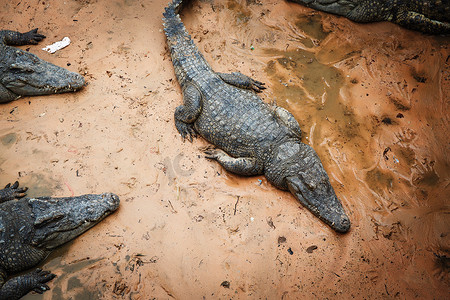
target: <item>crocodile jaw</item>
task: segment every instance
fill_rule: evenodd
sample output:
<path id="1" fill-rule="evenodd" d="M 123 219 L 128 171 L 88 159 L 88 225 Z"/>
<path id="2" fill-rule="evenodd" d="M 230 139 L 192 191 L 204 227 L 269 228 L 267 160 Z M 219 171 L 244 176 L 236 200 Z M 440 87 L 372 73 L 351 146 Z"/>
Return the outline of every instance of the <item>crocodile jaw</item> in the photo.
<path id="1" fill-rule="evenodd" d="M 32 241 L 33 245 L 42 249 L 51 250 L 67 242 L 80 235 L 98 223 L 118 208 L 120 200 L 116 194 L 109 193 L 98 195 L 85 195 L 76 197 L 60 198 L 45 198 L 29 199 L 29 204 L 32 210 L 35 220 L 34 221 L 35 234 Z"/>
<path id="2" fill-rule="evenodd" d="M 350 229 L 350 221 L 344 210 L 340 201 L 337 197 L 326 172 L 317 154 L 312 147 L 295 139 L 293 140 L 286 140 L 276 145 L 272 145 L 271 151 L 273 154 L 266 166 L 265 173 L 269 180 L 276 186 L 280 188 L 289 190 L 298 200 L 307 209 L 337 232 L 344 233 Z"/>
<path id="3" fill-rule="evenodd" d="M 82 88 L 85 84 L 84 77 L 78 74 L 40 59 L 35 55 L 18 49 L 14 49 L 15 52 L 4 62 L 7 66 L 1 79 L 0 80 L 4 87 L 16 94 L 24 96 L 43 95 L 76 91 Z"/>
<path id="4" fill-rule="evenodd" d="M 349 231 L 351 223 L 342 206 L 339 200 L 332 190 L 328 193 L 324 195 L 315 191 L 302 180 L 301 177 L 292 176 L 286 179 L 290 192 L 298 199 L 300 203 L 309 210 L 316 216 L 337 232 L 342 233 Z"/>

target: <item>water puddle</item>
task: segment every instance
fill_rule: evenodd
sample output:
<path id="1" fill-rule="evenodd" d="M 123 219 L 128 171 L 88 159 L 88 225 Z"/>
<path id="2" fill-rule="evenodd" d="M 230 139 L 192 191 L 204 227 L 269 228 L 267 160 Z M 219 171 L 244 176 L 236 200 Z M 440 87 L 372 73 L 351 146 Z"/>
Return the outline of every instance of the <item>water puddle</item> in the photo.
<path id="1" fill-rule="evenodd" d="M 40 173 L 32 173 L 24 176 L 20 180 L 20 185 L 28 188 L 27 193 L 28 197 L 38 197 L 51 196 L 57 194 L 58 190 L 62 190 L 62 185 L 61 187 L 60 182 L 52 178 L 50 174 Z"/>
<path id="2" fill-rule="evenodd" d="M 319 43 L 325 39 L 329 35 L 329 31 L 324 30 L 321 20 L 323 18 L 318 14 L 311 15 L 299 15 L 296 20 L 295 25 L 297 29 L 303 31 L 306 35 L 303 37 L 299 38 L 299 41 L 309 48 L 312 48 Z"/>
<path id="3" fill-rule="evenodd" d="M 4 146 L 9 147 L 13 145 L 17 140 L 18 139 L 18 135 L 15 133 L 10 133 L 5 135 L 1 137 L 0 138 L 1 142 L 3 145 Z"/>
<path id="4" fill-rule="evenodd" d="M 72 241 L 54 250 L 46 260 L 44 265 L 39 267 L 58 275 L 52 281 L 54 288 L 50 291 L 52 291 L 51 299 L 61 300 L 70 298 L 79 300 L 90 299 L 98 299 L 99 295 L 99 291 L 86 289 L 86 273 L 80 278 L 78 277 L 82 270 L 86 270 L 93 269 L 97 263 L 103 260 L 102 258 L 94 259 L 87 257 L 73 261 L 63 261 L 64 256 L 75 242 Z M 42 299 L 42 295 L 32 293 L 28 293 L 23 299 Z"/>
<path id="5" fill-rule="evenodd" d="M 391 76 L 388 83 L 383 76 L 382 69 L 375 69 L 374 65 L 382 65 L 394 54 L 387 50 L 385 55 L 378 56 L 365 47 L 374 47 L 352 42 L 350 37 L 327 32 L 320 15 L 303 15 L 295 23 L 295 27 L 287 26 L 291 32 L 289 42 L 285 49 L 267 48 L 263 50 L 264 56 L 270 58 L 264 69 L 270 81 L 270 87 L 277 104 L 291 111 L 299 122 L 304 133 L 303 141 L 312 145 L 321 159 L 339 195 L 345 199 L 344 204 L 349 209 L 353 219 L 371 218 L 373 227 L 365 228 L 354 223 L 362 236 L 368 237 L 374 234 L 377 239 L 402 242 L 402 251 L 408 252 L 418 263 L 422 254 L 415 252 L 414 240 L 411 236 L 411 230 L 434 232 L 426 240 L 428 252 L 425 258 L 437 267 L 428 270 L 430 276 L 442 277 L 442 267 L 448 259 L 448 249 L 444 245 L 449 235 L 441 225 L 450 207 L 438 203 L 438 199 L 448 193 L 448 187 L 437 170 L 443 170 L 447 159 L 439 156 L 441 149 L 428 147 L 426 155 L 421 148 L 422 142 L 431 138 L 422 132 L 420 112 L 415 120 L 411 115 L 422 110 L 412 102 L 410 93 L 423 93 L 435 87 L 437 82 L 431 80 L 433 72 L 415 63 L 403 69 L 407 72 L 404 78 L 394 82 Z M 398 48 L 409 60 L 412 56 L 405 48 Z M 371 255 L 377 256 L 378 252 L 385 252 L 381 244 Z M 435 97 L 436 105 L 441 106 L 442 97 Z M 389 73 L 396 68 L 392 66 L 385 71 Z M 366 57 L 370 57 L 368 62 L 363 62 Z M 424 228 L 419 229 L 419 224 L 424 224 Z M 432 119 L 427 117 L 429 126 Z"/>
<path id="6" fill-rule="evenodd" d="M 298 48 L 290 51 L 282 51 L 274 49 L 268 49 L 264 50 L 265 55 L 276 57 L 267 63 L 265 70 L 271 80 L 270 87 L 277 104 L 291 111 L 299 122 L 304 133 L 304 141 L 311 144 L 318 152 L 324 141 L 341 147 L 348 144 L 360 149 L 356 154 L 356 158 L 361 164 L 361 168 L 368 168 L 374 163 L 373 159 L 369 158 L 361 147 L 368 146 L 367 136 L 376 132 L 377 122 L 373 120 L 365 121 L 355 114 L 351 103 L 344 103 L 341 98 L 341 90 L 347 84 L 352 84 L 339 69 L 331 65 L 321 63 L 317 58 L 316 53 Z M 329 154 L 323 153 L 322 157 L 327 157 Z"/>

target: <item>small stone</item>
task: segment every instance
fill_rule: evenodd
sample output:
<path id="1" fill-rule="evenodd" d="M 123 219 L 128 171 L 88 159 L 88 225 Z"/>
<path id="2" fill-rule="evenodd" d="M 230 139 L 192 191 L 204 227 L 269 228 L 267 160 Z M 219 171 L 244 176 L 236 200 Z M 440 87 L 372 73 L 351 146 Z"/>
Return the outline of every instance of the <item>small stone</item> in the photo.
<path id="1" fill-rule="evenodd" d="M 318 248 L 316 245 L 314 245 L 309 247 L 306 249 L 307 254 L 308 253 L 311 253 Z"/>
<path id="2" fill-rule="evenodd" d="M 286 242 L 286 238 L 284 236 L 280 236 L 279 238 L 278 236 L 278 244 L 285 243 Z"/>

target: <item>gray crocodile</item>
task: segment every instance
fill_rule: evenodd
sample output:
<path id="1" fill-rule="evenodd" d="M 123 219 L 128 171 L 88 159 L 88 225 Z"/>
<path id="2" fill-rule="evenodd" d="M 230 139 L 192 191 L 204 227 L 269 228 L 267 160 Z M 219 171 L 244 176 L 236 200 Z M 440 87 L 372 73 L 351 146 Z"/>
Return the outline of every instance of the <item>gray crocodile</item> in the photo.
<path id="1" fill-rule="evenodd" d="M 71 72 L 66 69 L 47 62 L 39 58 L 36 55 L 8 45 L 19 45 L 36 44 L 46 36 L 38 34 L 37 28 L 25 33 L 13 31 L 5 30 L 0 31 L 0 103 L 3 103 L 15 100 L 23 96 L 44 95 L 76 91 L 82 88 L 85 84 L 84 78 L 79 74 Z"/>
<path id="2" fill-rule="evenodd" d="M 176 76 L 182 89 L 184 104 L 175 109 L 175 126 L 183 138 L 191 141 L 198 134 L 218 148 L 205 150 L 206 157 L 217 161 L 228 171 L 242 175 L 265 175 L 269 182 L 281 189 L 290 191 L 306 208 L 336 231 L 343 233 L 350 229 L 350 221 L 334 191 L 318 156 L 310 146 L 301 142 L 301 129 L 293 115 L 283 108 L 266 104 L 256 95 L 265 87 L 262 83 L 237 72 L 228 74 L 214 72 L 192 40 L 180 18 L 181 0 L 175 0 L 167 6 L 163 14 L 164 29 L 169 47 Z"/>
<path id="3" fill-rule="evenodd" d="M 44 260 L 53 249 L 75 238 L 95 225 L 118 208 L 119 204 L 119 197 L 110 193 L 98 195 L 89 194 L 75 197 L 57 198 L 46 197 L 32 198 L 24 198 L 27 188 L 20 188 L 17 181 L 13 185 L 9 184 L 0 192 L 0 300 L 7 299 L 18 299 L 32 291 L 42 293 L 50 288 L 45 284 L 54 278 L 54 274 L 40 269 L 8 279 L 8 275 L 24 271 L 33 267 Z"/>
<path id="4" fill-rule="evenodd" d="M 344 16 L 353 21 L 367 23 L 367 22 L 388 21 L 398 24 L 406 28 L 432 34 L 441 34 L 445 35 L 450 34 L 450 0 L 287 0 L 307 6 L 311 8 L 338 15 Z"/>

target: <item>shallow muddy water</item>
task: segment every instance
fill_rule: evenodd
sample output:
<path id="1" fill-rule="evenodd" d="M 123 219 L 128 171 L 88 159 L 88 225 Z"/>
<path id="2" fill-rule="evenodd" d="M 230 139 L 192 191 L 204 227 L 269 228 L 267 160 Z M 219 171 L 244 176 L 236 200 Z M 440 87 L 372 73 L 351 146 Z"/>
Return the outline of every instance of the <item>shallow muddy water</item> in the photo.
<path id="1" fill-rule="evenodd" d="M 41 266 L 59 275 L 49 284 L 52 289 L 42 295 L 30 294 L 24 299 L 49 299 L 250 298 L 400 298 L 443 299 L 449 292 L 450 223 L 449 218 L 449 119 L 450 61 L 449 38 L 428 36 L 387 23 L 361 24 L 282 1 L 193 1 L 183 12 L 182 19 L 199 48 L 214 70 L 221 72 L 239 71 L 265 83 L 268 87 L 260 96 L 268 103 L 274 102 L 292 112 L 302 127 L 304 141 L 316 150 L 352 222 L 352 228 L 347 235 L 338 235 L 303 208 L 290 194 L 273 188 L 263 176 L 245 178 L 228 173 L 217 164 L 204 159 L 200 148 L 208 145 L 203 139 L 183 143 L 174 126 L 173 113 L 182 100 L 162 30 L 161 15 L 167 1 L 10 1 L 1 3 L 0 28 L 24 31 L 37 27 L 47 37 L 40 45 L 23 47 L 49 61 L 85 75 L 88 85 L 79 93 L 25 98 L 0 106 L 0 184 L 18 181 L 30 188 L 29 196 L 67 196 L 86 193 L 114 192 L 122 198 L 120 210 L 77 239 L 54 252 Z M 60 39 L 69 35 L 73 44 L 53 55 L 39 49 Z"/>

